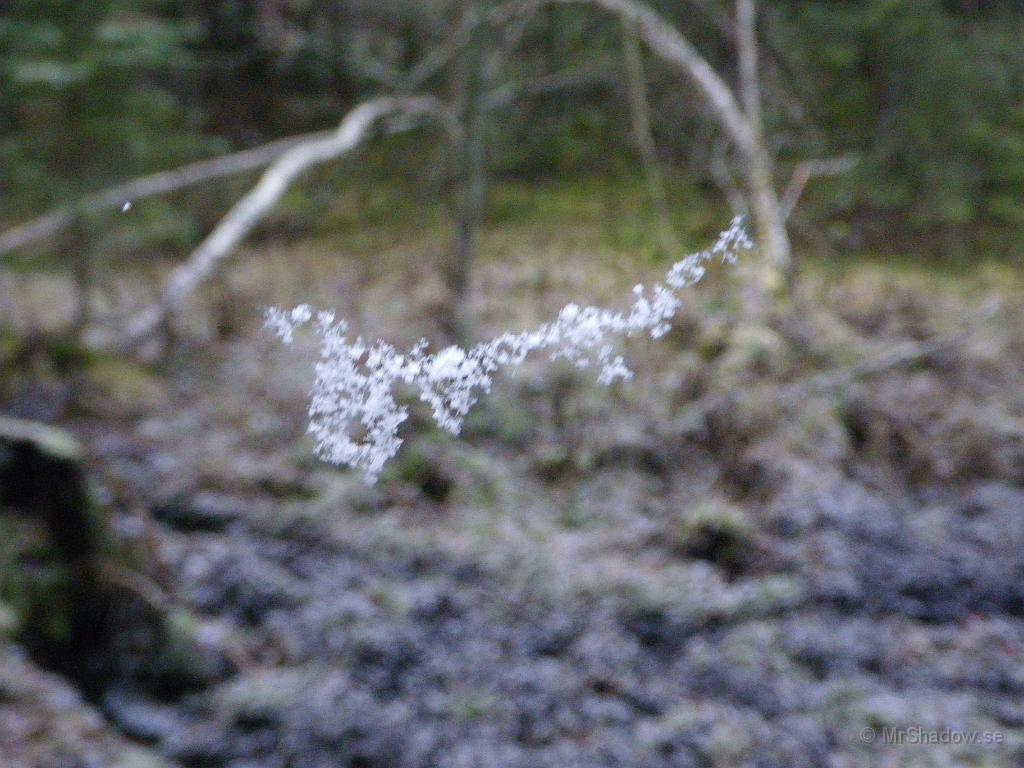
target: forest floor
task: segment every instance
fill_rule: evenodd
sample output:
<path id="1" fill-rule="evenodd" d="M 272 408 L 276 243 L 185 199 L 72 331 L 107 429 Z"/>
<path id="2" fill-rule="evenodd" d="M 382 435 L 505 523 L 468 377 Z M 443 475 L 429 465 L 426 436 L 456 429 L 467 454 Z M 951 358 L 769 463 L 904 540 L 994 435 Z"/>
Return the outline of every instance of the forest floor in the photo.
<path id="1" fill-rule="evenodd" d="M 95 354 L 68 372 L 41 350 L 26 373 L 7 376 L 4 412 L 59 423 L 72 430 L 90 450 L 90 474 L 114 536 L 134 557 L 108 570 L 117 595 L 101 681 L 79 691 L 73 659 L 47 672 L 0 629 L 0 764 L 15 768 L 133 766 L 521 768 L 807 766 L 1021 766 L 1024 755 L 1024 287 L 1008 268 L 984 267 L 960 274 L 891 263 L 806 265 L 794 316 L 762 327 L 736 327 L 735 275 L 721 267 L 692 292 L 678 325 L 665 339 L 624 345 L 635 380 L 605 389 L 589 374 L 538 362 L 501 381 L 455 439 L 438 432 L 420 413 L 406 425 L 403 449 L 377 485 L 314 460 L 303 417 L 315 350 L 306 340 L 284 349 L 259 327 L 261 306 L 305 302 L 338 309 L 359 332 L 405 345 L 435 333 L 441 290 L 434 266 L 445 245 L 441 234 L 370 230 L 359 239 L 283 238 L 246 251 L 195 305 L 172 356 L 154 369 Z M 541 225 L 497 225 L 485 235 L 472 301 L 481 336 L 549 319 L 567 300 L 621 305 L 635 282 L 658 279 L 669 259 L 625 257 L 604 245 L 589 221 L 554 215 Z M 49 315 L 60 281 L 26 278 L 15 293 L 23 326 Z"/>

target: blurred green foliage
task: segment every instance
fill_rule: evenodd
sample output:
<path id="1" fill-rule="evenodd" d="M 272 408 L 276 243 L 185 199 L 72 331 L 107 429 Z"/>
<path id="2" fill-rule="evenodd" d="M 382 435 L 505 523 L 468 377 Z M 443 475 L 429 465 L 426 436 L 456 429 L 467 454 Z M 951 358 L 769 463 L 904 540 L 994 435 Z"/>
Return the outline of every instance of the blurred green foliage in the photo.
<path id="1" fill-rule="evenodd" d="M 187 123 L 181 103 L 169 86 L 172 73 L 192 67 L 192 58 L 186 46 L 186 25 L 151 14 L 153 4 L 120 0 L 18 0 L 6 4 L 0 19 L 0 184 L 5 214 L 22 213 L 71 200 L 83 193 L 149 169 L 164 167 L 192 156 L 199 140 Z"/>
<path id="2" fill-rule="evenodd" d="M 401 78 L 450 39 L 458 7 L 449 0 L 327 0 L 265 0 L 250 3 L 222 0 L 12 0 L 0 3 L 0 220 L 10 223 L 123 178 L 332 123 L 360 97 L 403 88 Z M 768 123 L 778 151 L 779 183 L 799 160 L 855 152 L 861 163 L 842 178 L 813 181 L 800 206 L 803 223 L 828 235 L 839 249 L 919 251 L 923 256 L 1024 251 L 1024 8 L 1015 0 L 763 0 L 761 28 Z M 620 181 L 638 168 L 622 80 L 618 20 L 580 5 L 542 9 L 526 25 L 513 50 L 488 72 L 491 87 L 522 86 L 555 72 L 580 75 L 572 87 L 535 90 L 495 110 L 487 137 L 490 174 L 511 183 L 604 175 Z M 718 137 L 693 89 L 667 66 L 648 55 L 648 77 L 656 140 L 667 169 L 680 191 L 703 202 L 673 204 L 700 211 L 723 196 L 709 170 Z M 730 0 L 652 0 L 730 80 L 734 77 Z M 445 191 L 451 180 L 446 148 L 431 146 L 415 161 L 424 199 Z M 451 67 L 432 69 L 416 88 L 451 97 Z M 408 151 L 394 156 L 397 175 L 407 171 Z M 490 208 L 500 215 L 505 204 L 498 200 Z"/>
<path id="3" fill-rule="evenodd" d="M 788 2 L 776 8 L 775 29 L 783 49 L 800 70 L 812 74 L 814 121 L 821 129 L 831 150 L 859 152 L 864 160 L 849 179 L 828 189 L 835 196 L 825 203 L 840 215 L 876 216 L 874 229 L 885 229 L 889 236 L 931 234 L 952 236 L 954 245 L 964 245 L 964 229 L 971 228 L 991 245 L 1024 246 L 1024 211 L 1024 5 L 1006 0 L 861 0 L 857 2 Z"/>

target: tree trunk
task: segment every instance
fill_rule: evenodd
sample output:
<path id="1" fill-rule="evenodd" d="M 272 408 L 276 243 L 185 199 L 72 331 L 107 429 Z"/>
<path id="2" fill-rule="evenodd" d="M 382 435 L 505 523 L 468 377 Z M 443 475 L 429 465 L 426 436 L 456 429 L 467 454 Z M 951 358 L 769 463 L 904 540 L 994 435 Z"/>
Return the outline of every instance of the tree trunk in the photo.
<path id="1" fill-rule="evenodd" d="M 14 613 L 20 626 L 17 638 L 51 666 L 81 681 L 87 688 L 102 671 L 102 659 L 109 633 L 108 612 L 110 595 L 102 583 L 100 569 L 104 535 L 101 517 L 90 497 L 84 467 L 86 457 L 80 444 L 67 432 L 48 425 L 0 416 L 0 516 L 9 515 L 28 536 L 10 536 L 5 542 L 13 559 L 0 562 L 0 586 L 5 587 L 5 599 L 18 579 L 18 566 L 32 561 L 36 578 L 44 577 L 45 588 L 14 591 Z M 34 530 L 45 531 L 46 544 L 32 547 L 30 560 L 16 556 Z"/>
<path id="2" fill-rule="evenodd" d="M 75 289 L 75 308 L 72 320 L 72 334 L 81 341 L 84 337 L 85 331 L 92 320 L 91 303 L 91 295 L 94 284 L 94 267 L 90 250 L 90 241 L 83 217 L 78 215 L 64 239 L 67 256 Z"/>
<path id="3" fill-rule="evenodd" d="M 749 126 L 746 142 L 741 142 L 739 148 L 743 155 L 749 193 L 757 238 L 761 251 L 761 261 L 749 272 L 753 285 L 748 285 L 749 299 L 756 306 L 748 306 L 748 314 L 762 317 L 785 288 L 792 260 L 791 247 L 782 210 L 773 177 L 773 164 L 766 145 L 758 68 L 758 56 L 755 0 L 736 0 L 736 41 L 739 63 L 740 96 Z"/>
<path id="4" fill-rule="evenodd" d="M 633 21 L 623 18 L 622 23 L 623 53 L 634 137 L 639 151 L 645 179 L 658 222 L 658 233 L 661 245 L 666 254 L 673 257 L 681 251 L 672 226 L 666 186 L 659 163 L 650 120 L 650 106 L 647 98 L 642 49 Z"/>
<path id="5" fill-rule="evenodd" d="M 453 246 L 445 272 L 450 304 L 446 330 L 453 340 L 460 343 L 468 341 L 470 321 L 468 307 L 468 297 L 472 264 L 476 247 L 486 191 L 484 134 L 486 129 L 483 102 L 485 86 L 483 70 L 487 23 L 480 0 L 464 0 L 461 23 L 466 26 L 467 36 L 457 64 L 456 81 L 460 129 L 457 151 L 456 229 Z"/>
<path id="6" fill-rule="evenodd" d="M 787 279 L 791 264 L 791 248 L 779 199 L 774 186 L 771 157 L 766 146 L 761 104 L 755 17 L 755 0 L 736 0 L 736 43 L 739 61 L 739 98 L 734 90 L 689 41 L 670 23 L 646 4 L 638 0 L 546 0 L 561 3 L 589 3 L 618 15 L 626 22 L 632 23 L 637 33 L 654 53 L 686 74 L 702 95 L 742 158 L 747 191 L 761 257 L 756 263 L 745 267 L 749 297 L 747 314 L 751 320 L 764 314 L 787 286 Z"/>
<path id="7" fill-rule="evenodd" d="M 757 239 L 761 252 L 761 286 L 771 297 L 783 289 L 792 261 L 791 247 L 781 206 L 774 184 L 772 164 L 761 141 L 746 156 L 747 179 Z"/>

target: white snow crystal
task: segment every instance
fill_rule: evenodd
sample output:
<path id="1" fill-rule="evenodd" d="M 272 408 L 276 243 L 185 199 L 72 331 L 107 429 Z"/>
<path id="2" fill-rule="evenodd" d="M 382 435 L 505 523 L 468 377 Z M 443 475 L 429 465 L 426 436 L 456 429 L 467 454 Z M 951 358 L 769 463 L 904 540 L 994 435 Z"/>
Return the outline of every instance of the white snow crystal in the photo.
<path id="1" fill-rule="evenodd" d="M 599 382 L 607 385 L 634 376 L 621 355 L 614 355 L 608 338 L 633 336 L 645 332 L 656 339 L 667 333 L 682 302 L 674 292 L 702 280 L 706 263 L 717 257 L 724 263 L 734 263 L 739 253 L 753 248 L 739 217 L 721 234 L 710 250 L 688 256 L 672 266 L 662 283 L 648 289 L 640 283 L 633 287 L 634 302 L 627 313 L 591 306 L 565 305 L 554 320 L 530 331 L 505 333 L 469 349 L 451 346 L 429 355 L 425 339 L 404 354 L 382 340 L 368 346 L 360 337 L 350 342 L 346 336 L 347 324 L 329 311 L 316 312 L 313 329 L 322 342 L 309 408 L 309 430 L 316 442 L 318 455 L 326 461 L 361 469 L 372 484 L 387 461 L 397 453 L 402 443 L 397 431 L 408 416 L 407 408 L 396 403 L 394 388 L 398 382 L 418 389 L 421 400 L 431 407 L 436 423 L 455 435 L 480 394 L 489 392 L 497 369 L 518 366 L 531 352 L 547 350 L 552 359 L 562 359 L 579 368 L 600 367 Z M 265 312 L 265 326 L 291 345 L 296 330 L 314 320 L 313 308 L 304 304 L 289 310 L 270 308 Z M 357 430 L 362 434 L 359 442 L 352 436 Z"/>

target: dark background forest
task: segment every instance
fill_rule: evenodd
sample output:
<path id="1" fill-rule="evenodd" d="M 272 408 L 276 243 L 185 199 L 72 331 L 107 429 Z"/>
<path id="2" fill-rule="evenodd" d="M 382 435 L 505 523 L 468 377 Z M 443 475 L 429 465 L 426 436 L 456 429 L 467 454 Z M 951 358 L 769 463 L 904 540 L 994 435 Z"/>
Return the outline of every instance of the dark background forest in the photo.
<path id="1" fill-rule="evenodd" d="M 1024 766 L 1024 5 L 1018 0 L 614 0 L 508 4 L 494 0 L 0 0 L 0 767 L 5 768 L 752 768 Z M 437 427 L 413 396 L 400 450 L 371 485 L 359 472 L 320 461 L 306 432 L 316 343 L 302 332 L 285 348 L 262 323 L 265 309 L 306 303 L 337 311 L 356 333 L 407 349 L 425 337 L 435 350 L 549 322 L 569 302 L 620 308 L 632 285 L 659 280 L 685 254 L 707 248 L 738 214 L 756 244 L 735 266 L 712 262 L 661 339 L 625 338 L 621 348 L 635 378 L 604 387 L 593 372 L 538 356 L 497 381 L 454 436 Z M 311 146 L 325 153 L 247 210 Z"/>
<path id="2" fill-rule="evenodd" d="M 331 125 L 362 97 L 397 90 L 402 74 L 448 37 L 459 7 L 441 2 L 298 2 L 120 3 L 87 0 L 79 3 L 9 2 L 2 12 L 2 217 L 10 223 L 114 182 L 209 155 Z M 770 2 L 761 9 L 769 130 L 781 166 L 811 157 L 854 154 L 860 159 L 854 171 L 811 188 L 800 221 L 818 246 L 826 243 L 843 253 L 867 251 L 972 261 L 982 253 L 1015 258 L 1020 252 L 1020 191 L 1024 166 L 1022 7 L 1012 0 L 925 0 L 913 4 L 879 0 L 860 2 Z M 507 106 L 488 126 L 488 170 L 496 180 L 599 178 L 618 181 L 637 175 L 638 161 L 630 128 L 618 22 L 584 7 L 551 7 L 538 12 L 513 54 L 497 62 L 488 76 L 493 88 L 559 73 L 575 75 L 562 88 L 530 93 Z M 695 94 L 666 66 L 653 59 L 648 76 L 654 136 L 673 191 L 691 210 L 722 204 L 711 168 L 718 138 Z M 653 4 L 723 70 L 733 67 L 729 7 L 710 1 Z M 406 183 L 426 174 L 434 188 L 415 185 L 430 200 L 443 190 L 444 172 L 428 173 L 438 154 L 426 151 L 404 155 L 386 171 Z M 181 205 L 160 233 L 186 243 L 199 224 L 195 210 Z M 422 86 L 450 94 L 450 68 L 440 67 Z"/>

